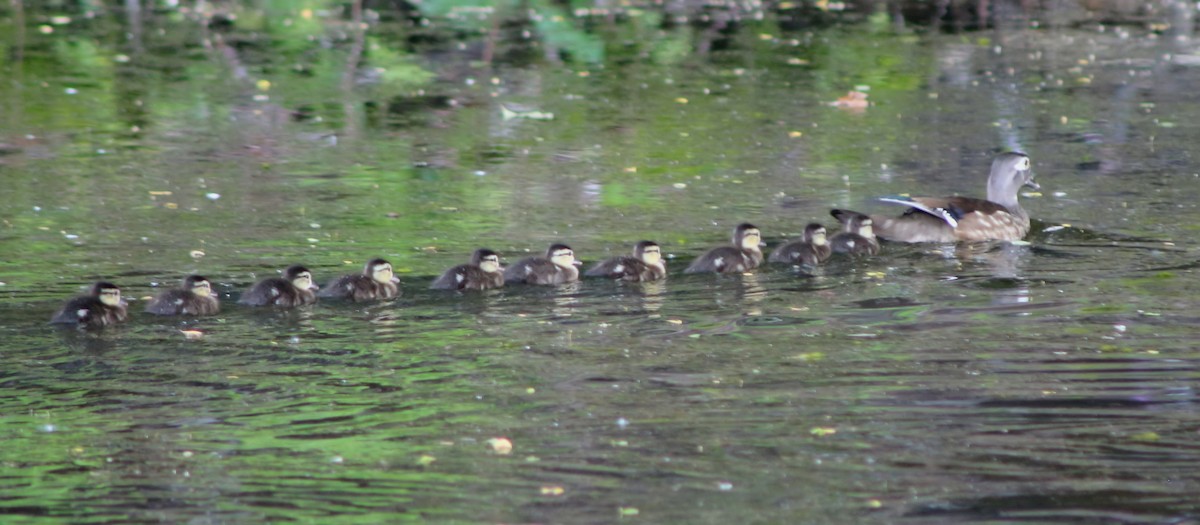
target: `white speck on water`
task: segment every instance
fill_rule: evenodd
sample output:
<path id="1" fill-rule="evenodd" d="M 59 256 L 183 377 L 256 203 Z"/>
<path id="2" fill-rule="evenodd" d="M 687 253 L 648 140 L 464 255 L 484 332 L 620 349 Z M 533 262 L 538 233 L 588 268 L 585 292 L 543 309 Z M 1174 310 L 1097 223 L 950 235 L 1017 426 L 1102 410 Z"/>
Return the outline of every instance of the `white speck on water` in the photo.
<path id="1" fill-rule="evenodd" d="M 74 95 L 78 93 L 77 89 L 73 88 L 67 88 L 63 91 L 68 95 Z"/>
<path id="2" fill-rule="evenodd" d="M 310 228 L 315 229 L 320 229 L 321 227 L 322 226 L 318 223 L 313 222 L 315 223 L 310 223 Z"/>
<path id="3" fill-rule="evenodd" d="M 289 339 L 289 343 L 294 344 L 299 344 L 301 341 L 299 337 L 297 336 L 293 336 Z"/>
<path id="4" fill-rule="evenodd" d="M 41 432 L 51 433 L 55 432 L 58 428 L 53 424 L 45 424 L 40 427 Z"/>
<path id="5" fill-rule="evenodd" d="M 330 461 L 333 463 L 337 464 L 341 464 L 344 462 L 344 458 L 341 456 L 333 456 Z"/>
<path id="6" fill-rule="evenodd" d="M 33 211 L 38 212 L 39 212 L 43 209 L 39 206 L 33 206 Z"/>
<path id="7" fill-rule="evenodd" d="M 729 482 L 725 481 L 721 481 L 717 483 L 717 488 L 722 491 L 729 491 L 733 489 L 733 484 Z"/>
<path id="8" fill-rule="evenodd" d="M 212 201 L 218 200 L 221 196 L 219 193 L 211 192 L 204 195 L 210 200 L 214 200 Z"/>
<path id="9" fill-rule="evenodd" d="M 307 242 L 312 243 L 318 243 L 319 241 L 319 239 L 313 238 L 307 238 Z"/>
<path id="10" fill-rule="evenodd" d="M 66 239 L 74 240 L 79 238 L 79 236 L 75 234 L 63 234 Z"/>
<path id="11" fill-rule="evenodd" d="M 1127 328 L 1126 325 L 1121 324 L 1117 324 L 1112 327 L 1117 331 L 1117 332 L 1122 333 L 1126 332 Z"/>
<path id="12" fill-rule="evenodd" d="M 473 174 L 476 176 L 486 176 L 487 174 L 487 172 L 482 170 L 478 170 L 473 172 Z"/>
<path id="13" fill-rule="evenodd" d="M 623 429 L 627 427 L 629 425 L 629 421 L 626 419 L 622 417 L 623 418 L 618 418 L 616 421 L 617 426 Z"/>
<path id="14" fill-rule="evenodd" d="M 100 148 L 101 149 L 97 149 L 96 152 L 98 154 L 103 155 L 108 153 L 106 149 Z"/>

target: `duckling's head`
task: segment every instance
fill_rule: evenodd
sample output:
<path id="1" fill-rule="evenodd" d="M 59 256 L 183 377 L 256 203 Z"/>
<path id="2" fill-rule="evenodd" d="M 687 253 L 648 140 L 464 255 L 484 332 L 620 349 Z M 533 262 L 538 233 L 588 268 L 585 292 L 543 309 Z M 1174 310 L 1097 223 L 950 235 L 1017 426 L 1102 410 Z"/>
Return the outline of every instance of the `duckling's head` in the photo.
<path id="1" fill-rule="evenodd" d="M 996 156 L 992 164 L 988 180 L 988 200 L 1007 206 L 1016 205 L 1016 196 L 1021 187 L 1027 187 L 1036 190 L 1041 188 L 1033 179 L 1034 175 L 1031 169 L 1031 162 L 1028 156 L 1019 152 L 1006 152 Z"/>
<path id="2" fill-rule="evenodd" d="M 815 246 L 823 246 L 827 244 L 827 231 L 825 227 L 818 223 L 811 223 L 806 226 L 804 234 L 805 240 Z"/>
<path id="3" fill-rule="evenodd" d="M 489 249 L 481 248 L 475 251 L 472 256 L 472 263 L 486 273 L 497 273 L 502 271 L 499 259 L 499 254 Z"/>
<path id="4" fill-rule="evenodd" d="M 183 288 L 192 292 L 198 296 L 203 297 L 210 297 L 212 292 L 210 281 L 205 277 L 197 275 L 188 275 L 183 282 Z"/>
<path id="5" fill-rule="evenodd" d="M 873 228 L 873 220 L 868 216 L 864 216 L 853 221 L 857 224 L 856 232 L 861 236 L 869 239 L 874 237 Z M 847 224 L 850 226 L 851 222 Z"/>
<path id="6" fill-rule="evenodd" d="M 735 228 L 733 234 L 733 244 L 743 249 L 750 250 L 759 250 L 762 242 L 760 230 L 755 226 L 749 223 L 742 223 Z"/>
<path id="7" fill-rule="evenodd" d="M 91 295 L 96 298 L 102 303 L 106 305 L 115 307 L 121 304 L 121 296 L 119 287 L 114 284 L 107 282 L 96 282 L 91 289 Z"/>
<path id="8" fill-rule="evenodd" d="M 392 265 L 384 259 L 376 258 L 367 262 L 364 268 L 364 275 L 371 277 L 374 281 L 385 284 L 390 283 L 395 279 Z"/>
<path id="9" fill-rule="evenodd" d="M 316 290 L 318 287 L 313 280 L 311 271 L 305 267 L 300 265 L 295 265 L 288 267 L 285 271 L 285 278 L 298 288 L 303 290 L 306 289 Z"/>
<path id="10" fill-rule="evenodd" d="M 568 246 L 564 244 L 552 244 L 547 251 L 547 258 L 557 265 L 563 267 L 580 266 L 582 263 L 576 259 L 573 250 Z"/>
<path id="11" fill-rule="evenodd" d="M 655 242 L 643 240 L 636 244 L 634 248 L 634 257 L 651 266 L 662 266 L 663 263 L 660 246 Z"/>

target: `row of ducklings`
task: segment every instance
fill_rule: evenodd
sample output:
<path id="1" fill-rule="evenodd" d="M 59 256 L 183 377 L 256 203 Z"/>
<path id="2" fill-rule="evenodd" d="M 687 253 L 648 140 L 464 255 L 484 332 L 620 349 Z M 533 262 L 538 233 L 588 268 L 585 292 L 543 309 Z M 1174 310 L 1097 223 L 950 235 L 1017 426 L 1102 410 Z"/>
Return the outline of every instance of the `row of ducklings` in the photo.
<path id="1" fill-rule="evenodd" d="M 315 303 L 318 297 L 356 301 L 386 300 L 399 296 L 400 290 L 391 264 L 383 259 L 371 259 L 360 274 L 340 276 L 322 288 L 316 285 L 310 270 L 300 264 L 287 267 L 283 276 L 262 279 L 241 295 L 239 304 L 254 306 L 296 307 Z M 544 256 L 525 258 L 505 268 L 501 266 L 499 254 L 486 248 L 475 250 L 469 263 L 449 268 L 430 285 L 432 289 L 460 290 L 487 290 L 510 284 L 554 285 L 578 281 L 580 264 L 569 245 L 553 243 Z M 831 214 L 843 223 L 843 231 L 828 240 L 825 227 L 817 223 L 807 225 L 802 238 L 777 247 L 767 261 L 816 267 L 835 253 L 875 255 L 880 247 L 872 232 L 871 219 L 865 215 L 834 209 Z M 734 229 L 731 244 L 710 249 L 686 268 L 685 273 L 737 273 L 757 268 L 763 261 L 761 231 L 751 223 L 741 223 Z M 71 299 L 52 318 L 51 322 L 89 327 L 101 327 L 125 321 L 129 313 L 118 286 L 107 282 L 95 283 L 88 294 Z M 666 267 L 658 243 L 642 240 L 634 246 L 633 255 L 613 257 L 597 264 L 582 275 L 634 282 L 659 280 L 666 277 Z M 211 315 L 219 312 L 219 302 L 208 279 L 198 275 L 189 275 L 180 287 L 162 292 L 148 302 L 145 312 L 158 315 Z"/>
<path id="2" fill-rule="evenodd" d="M 886 197 L 879 200 L 908 207 L 902 215 L 891 217 L 874 217 L 846 210 L 831 210 L 831 214 L 841 222 L 844 230 L 827 241 L 825 229 L 819 224 L 807 225 L 802 239 L 781 246 L 772 253 L 768 261 L 815 266 L 835 252 L 875 255 L 880 248 L 875 236 L 898 242 L 1011 241 L 1021 239 L 1030 231 L 1030 217 L 1017 201 L 1020 188 L 1040 189 L 1034 180 L 1029 157 L 1019 152 L 1004 152 L 994 157 L 987 181 L 987 199 L 956 196 L 934 198 L 901 196 Z M 318 296 L 359 301 L 392 298 L 400 292 L 390 264 L 381 258 L 368 262 L 361 275 L 342 276 L 321 290 L 313 283 L 311 272 L 302 266 L 288 267 L 283 278 L 266 278 L 243 294 L 239 302 L 246 305 L 291 307 L 313 303 Z M 504 269 L 496 253 L 486 249 L 476 250 L 470 263 L 451 268 L 434 281 L 432 289 L 484 290 L 512 283 L 551 285 L 578 280 L 578 263 L 569 245 L 553 244 L 544 257 L 526 258 Z M 711 272 L 730 273 L 747 271 L 762 264 L 761 235 L 757 227 L 744 222 L 735 228 L 731 245 L 713 248 L 694 261 L 684 272 L 689 273 Z M 117 286 L 103 282 L 94 285 L 90 294 L 70 300 L 53 318 L 51 322 L 100 327 L 125 320 L 128 313 Z M 647 281 L 665 278 L 666 270 L 658 244 L 644 240 L 636 245 L 632 256 L 615 257 L 599 263 L 584 275 L 631 281 Z M 165 315 L 200 315 L 216 313 L 219 305 L 206 278 L 190 275 L 179 289 L 164 292 L 149 302 L 145 311 Z"/>

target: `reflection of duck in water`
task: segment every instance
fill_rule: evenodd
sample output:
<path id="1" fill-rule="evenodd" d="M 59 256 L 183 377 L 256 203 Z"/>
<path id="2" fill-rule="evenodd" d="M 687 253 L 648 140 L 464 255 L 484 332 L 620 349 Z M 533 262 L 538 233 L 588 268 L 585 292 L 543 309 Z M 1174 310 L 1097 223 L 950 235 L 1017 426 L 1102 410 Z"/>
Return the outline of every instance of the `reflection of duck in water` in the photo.
<path id="1" fill-rule="evenodd" d="M 887 197 L 881 201 L 909 206 L 905 213 L 897 217 L 875 217 L 876 234 L 885 240 L 903 242 L 952 242 L 959 241 L 1018 240 L 1024 238 L 1030 228 L 1030 220 L 1027 212 L 1019 205 L 1018 196 L 1021 187 L 1041 188 L 1034 180 L 1029 157 L 1022 153 L 1008 152 L 999 155 L 993 160 L 987 182 L 987 200 L 959 196 L 938 198 L 922 197 Z"/>
<path id="2" fill-rule="evenodd" d="M 258 282 L 249 290 L 242 294 L 238 303 L 253 306 L 277 306 L 287 308 L 312 304 L 316 302 L 315 292 L 318 288 L 313 281 L 311 273 L 305 266 L 293 265 L 286 269 L 282 278 L 278 277 L 268 278 Z"/>
<path id="3" fill-rule="evenodd" d="M 665 264 L 661 256 L 661 249 L 659 245 L 651 241 L 640 241 L 635 245 L 632 256 L 619 256 L 608 259 L 597 264 L 587 271 L 584 275 L 592 277 L 605 277 L 624 281 L 635 282 L 652 281 L 661 279 L 666 276 Z"/>
<path id="4" fill-rule="evenodd" d="M 51 323 L 60 324 L 70 324 L 87 328 L 97 328 L 124 322 L 127 318 L 127 304 L 122 300 L 119 287 L 111 283 L 105 282 L 96 282 L 90 289 L 88 294 L 71 299 L 56 313 L 52 316 Z"/>
<path id="5" fill-rule="evenodd" d="M 830 214 L 843 225 L 843 230 L 837 234 L 829 241 L 833 252 L 854 255 L 877 255 L 880 249 L 878 241 L 873 232 L 873 219 L 865 214 L 847 210 L 833 209 Z"/>
<path id="6" fill-rule="evenodd" d="M 830 257 L 832 250 L 827 241 L 827 229 L 819 223 L 811 223 L 806 226 L 802 239 L 788 243 L 775 249 L 771 254 L 768 260 L 774 262 L 813 266 L 819 265 Z"/>
<path id="7" fill-rule="evenodd" d="M 366 263 L 361 274 L 342 276 L 329 283 L 320 291 L 319 296 L 323 298 L 345 299 L 358 302 L 393 298 L 399 295 L 398 280 L 394 275 L 393 268 L 389 262 L 380 258 L 375 258 Z"/>
<path id="8" fill-rule="evenodd" d="M 760 248 L 761 234 L 758 228 L 748 223 L 742 223 L 735 228 L 732 237 L 732 245 L 716 247 L 703 254 L 685 269 L 685 273 L 703 273 L 707 272 L 728 273 L 738 273 L 757 268 L 763 260 L 763 255 Z"/>
<path id="9" fill-rule="evenodd" d="M 505 283 L 504 270 L 499 263 L 499 254 L 489 249 L 481 248 L 476 250 L 472 255 L 470 263 L 456 266 L 447 270 L 431 284 L 430 288 L 435 289 L 462 290 L 484 290 L 502 287 Z"/>
<path id="10" fill-rule="evenodd" d="M 521 283 L 539 285 L 556 285 L 571 282 L 578 280 L 579 272 L 577 266 L 581 264 L 575 257 L 572 249 L 564 244 L 553 244 L 548 249 L 544 257 L 532 257 L 521 260 L 507 268 L 504 273 L 506 283 Z"/>
<path id="11" fill-rule="evenodd" d="M 183 281 L 181 287 L 165 291 L 159 294 L 148 303 L 145 309 L 147 313 L 159 315 L 211 315 L 219 312 L 219 301 L 212 293 L 210 280 L 198 275 L 189 275 Z"/>

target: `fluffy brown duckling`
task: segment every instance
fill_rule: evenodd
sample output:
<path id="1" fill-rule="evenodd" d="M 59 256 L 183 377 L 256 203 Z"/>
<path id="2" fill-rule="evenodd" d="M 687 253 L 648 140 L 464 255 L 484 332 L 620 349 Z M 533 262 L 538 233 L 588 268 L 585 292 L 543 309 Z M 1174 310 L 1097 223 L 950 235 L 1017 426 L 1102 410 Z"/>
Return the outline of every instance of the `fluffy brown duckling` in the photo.
<path id="1" fill-rule="evenodd" d="M 999 240 L 1008 241 L 1023 239 L 1030 229 L 1029 214 L 1019 205 L 1018 196 L 1022 186 L 1037 190 L 1041 187 L 1034 181 L 1029 156 L 1018 152 L 1007 152 L 996 156 L 992 163 L 987 182 L 987 199 L 957 196 L 940 198 L 918 197 L 890 197 L 879 199 L 885 202 L 910 206 L 906 212 L 896 217 L 873 216 L 877 236 L 886 240 L 901 242 L 942 242 Z"/>
<path id="2" fill-rule="evenodd" d="M 651 241 L 640 241 L 634 247 L 632 256 L 619 256 L 608 259 L 597 264 L 588 270 L 585 275 L 591 277 L 603 277 L 632 282 L 639 282 L 659 280 L 666 277 L 666 267 L 661 255 L 661 249 L 659 245 Z"/>
<path id="3" fill-rule="evenodd" d="M 258 282 L 240 297 L 239 304 L 254 306 L 275 306 L 288 308 L 312 304 L 316 302 L 316 292 L 319 288 L 313 281 L 310 270 L 300 265 L 294 265 L 285 269 L 283 277 L 271 277 Z"/>
<path id="4" fill-rule="evenodd" d="M 867 215 L 847 210 L 833 209 L 830 214 L 841 223 L 843 229 L 830 240 L 832 252 L 854 255 L 867 255 L 872 256 L 878 254 L 880 246 L 873 232 L 873 219 Z"/>
<path id="5" fill-rule="evenodd" d="M 565 244 L 553 244 L 548 249 L 544 257 L 531 257 L 523 259 L 509 266 L 504 273 L 505 283 L 521 283 L 539 285 L 556 285 L 577 281 L 579 276 L 578 266 L 582 263 L 575 258 L 573 250 Z"/>
<path id="6" fill-rule="evenodd" d="M 456 266 L 447 270 L 431 284 L 430 289 L 463 290 L 484 290 L 502 287 L 505 283 L 504 268 L 501 267 L 498 254 L 490 249 L 480 248 L 473 252 L 470 263 Z"/>
<path id="7" fill-rule="evenodd" d="M 210 280 L 198 275 L 189 275 L 183 281 L 181 287 L 165 291 L 159 294 L 148 303 L 145 309 L 147 313 L 159 315 L 209 315 L 219 313 L 219 302 L 217 298 L 212 292 Z"/>
<path id="8" fill-rule="evenodd" d="M 827 239 L 827 229 L 819 223 L 811 223 L 806 226 L 802 239 L 785 244 L 775 249 L 767 259 L 771 262 L 786 263 L 800 265 L 817 266 L 829 258 L 832 251 Z"/>
<path id="9" fill-rule="evenodd" d="M 73 298 L 66 302 L 62 308 L 52 316 L 51 323 L 76 325 L 85 328 L 99 328 L 127 321 L 127 304 L 122 300 L 119 287 L 109 282 L 98 282 L 92 285 L 88 294 Z"/>
<path id="10" fill-rule="evenodd" d="M 318 294 L 321 298 L 327 298 L 351 300 L 355 302 L 390 299 L 399 295 L 400 291 L 398 285 L 399 279 L 394 276 L 393 267 L 388 261 L 380 258 L 369 260 L 365 265 L 361 274 L 341 276 L 326 285 Z"/>
<path id="11" fill-rule="evenodd" d="M 756 268 L 763 262 L 763 255 L 760 248 L 761 240 L 760 230 L 754 225 L 747 223 L 741 223 L 734 229 L 732 237 L 732 245 L 722 246 L 709 250 L 694 261 L 685 269 L 685 273 L 703 273 L 707 272 L 728 273 L 739 273 Z"/>

